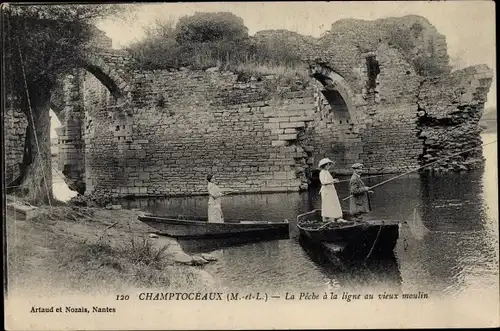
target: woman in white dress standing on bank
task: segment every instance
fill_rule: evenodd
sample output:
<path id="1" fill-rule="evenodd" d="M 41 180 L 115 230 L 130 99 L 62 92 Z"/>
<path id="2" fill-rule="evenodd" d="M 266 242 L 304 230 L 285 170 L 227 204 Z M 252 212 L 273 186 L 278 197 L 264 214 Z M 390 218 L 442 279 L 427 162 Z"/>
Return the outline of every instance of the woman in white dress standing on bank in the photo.
<path id="1" fill-rule="evenodd" d="M 215 223 L 223 223 L 224 221 L 221 205 L 221 198 L 224 194 L 223 191 L 212 181 L 214 180 L 213 175 L 209 174 L 207 177 L 208 185 L 207 187 L 209 195 L 208 208 L 208 222 Z"/>
<path id="2" fill-rule="evenodd" d="M 321 195 L 321 209 L 322 217 L 324 222 L 334 221 L 341 222 L 347 222 L 342 219 L 343 214 L 341 205 L 334 184 L 339 180 L 334 179 L 329 171 L 334 163 L 333 161 L 327 158 L 325 158 L 319 161 L 318 167 L 321 169 L 319 176 L 320 181 L 322 186 L 320 191 Z"/>

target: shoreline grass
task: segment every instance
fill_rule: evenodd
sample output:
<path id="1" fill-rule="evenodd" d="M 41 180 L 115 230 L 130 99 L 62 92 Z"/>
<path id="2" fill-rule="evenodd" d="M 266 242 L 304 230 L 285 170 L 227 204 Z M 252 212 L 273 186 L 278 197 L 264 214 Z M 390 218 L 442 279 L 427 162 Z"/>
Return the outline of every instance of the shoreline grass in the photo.
<path id="1" fill-rule="evenodd" d="M 7 228 L 8 246 L 7 259 L 9 286 L 9 291 L 31 289 L 35 292 L 44 291 L 67 293 L 113 292 L 117 290 L 136 288 L 153 288 L 165 290 L 173 289 L 196 290 L 211 289 L 215 282 L 201 267 L 183 265 L 175 262 L 171 257 L 169 243 L 154 241 L 148 237 L 150 228 L 137 220 L 138 211 L 126 210 L 110 210 L 69 206 L 48 207 L 43 205 L 39 209 L 40 215 L 30 220 L 17 220 L 7 216 Z"/>

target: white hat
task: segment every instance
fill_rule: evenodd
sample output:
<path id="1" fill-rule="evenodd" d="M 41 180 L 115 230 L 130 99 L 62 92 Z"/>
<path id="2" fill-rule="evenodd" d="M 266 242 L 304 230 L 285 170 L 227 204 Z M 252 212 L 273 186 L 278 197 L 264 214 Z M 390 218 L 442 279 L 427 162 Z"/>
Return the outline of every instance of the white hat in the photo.
<path id="1" fill-rule="evenodd" d="M 324 158 L 320 160 L 318 166 L 319 168 L 329 163 L 334 163 L 333 161 L 328 158 Z"/>
<path id="2" fill-rule="evenodd" d="M 361 163 L 356 163 L 351 166 L 354 170 L 355 169 L 363 168 L 365 166 Z"/>

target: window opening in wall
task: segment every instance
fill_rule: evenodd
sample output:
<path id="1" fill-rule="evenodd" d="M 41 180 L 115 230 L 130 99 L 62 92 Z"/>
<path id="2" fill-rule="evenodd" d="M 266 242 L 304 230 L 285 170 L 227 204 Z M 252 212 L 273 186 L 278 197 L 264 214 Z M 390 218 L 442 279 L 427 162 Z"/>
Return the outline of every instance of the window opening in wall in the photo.
<path id="1" fill-rule="evenodd" d="M 379 73 L 380 75 L 380 70 L 379 63 L 377 60 L 375 55 L 371 55 L 366 57 L 366 61 L 367 69 L 368 80 L 367 84 L 369 89 L 375 89 L 376 87 L 376 80 Z"/>
<path id="2" fill-rule="evenodd" d="M 115 131 L 120 131 L 120 126 L 119 125 L 117 126 L 116 127 Z"/>

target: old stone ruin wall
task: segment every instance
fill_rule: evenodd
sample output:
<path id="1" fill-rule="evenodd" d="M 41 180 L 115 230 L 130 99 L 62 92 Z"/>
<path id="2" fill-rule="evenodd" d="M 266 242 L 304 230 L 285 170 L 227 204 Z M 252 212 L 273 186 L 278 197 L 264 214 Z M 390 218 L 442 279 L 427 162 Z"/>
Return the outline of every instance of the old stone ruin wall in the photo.
<path id="1" fill-rule="evenodd" d="M 429 114 L 442 108 L 441 104 L 452 104 L 449 91 L 461 90 L 470 81 L 481 82 L 476 91 L 467 94 L 473 99 L 463 99 L 463 103 L 474 105 L 470 110 L 478 114 L 484 100 L 478 97 L 477 91 L 482 91 L 484 97 L 489 85 L 487 68 L 464 71 L 452 80 L 458 73 L 438 78 L 424 79 L 416 75 L 409 64 L 395 51 L 382 46 L 377 51 L 361 54 L 357 68 L 352 69 L 358 75 L 347 80 L 323 64 L 311 68 L 311 74 L 317 78 L 282 87 L 275 78 L 269 77 L 261 81 L 240 82 L 235 73 L 214 71 L 165 70 L 147 72 L 137 71 L 129 72 L 131 88 L 131 112 L 127 114 L 114 109 L 116 101 L 106 87 L 93 74 L 85 73 L 80 94 L 85 111 L 81 142 L 85 146 L 83 155 L 73 149 L 73 153 L 84 165 L 84 174 L 76 178 L 86 189 L 85 193 L 103 193 L 142 196 L 196 194 L 206 192 L 205 174 L 215 173 L 220 184 L 245 192 L 269 192 L 296 191 L 306 188 L 320 158 L 327 156 L 337 160 L 336 173 L 348 173 L 353 162 L 364 162 L 370 173 L 399 172 L 415 168 L 427 161 L 426 155 L 434 151 L 426 145 L 436 142 L 424 139 L 430 125 L 434 133 L 441 126 L 422 121 L 422 109 L 427 108 Z M 465 118 L 463 123 L 466 134 L 477 135 L 474 117 Z M 468 137 L 463 138 L 470 145 L 476 143 Z M 442 147 L 449 151 L 455 142 Z M 446 141 L 446 137 L 440 137 L 440 143 Z"/>
<path id="2" fill-rule="evenodd" d="M 311 146 L 316 161 L 325 156 L 333 156 L 337 162 L 336 173 L 349 172 L 349 165 L 355 162 L 363 162 L 370 173 L 400 172 L 414 169 L 437 159 L 449 156 L 463 149 L 481 146 L 478 123 L 492 79 L 492 71 L 485 66 L 477 66 L 451 73 L 445 38 L 424 18 L 416 16 L 369 21 L 347 19 L 335 22 L 330 31 L 314 43 L 299 48 L 305 50 L 303 56 L 310 64 L 312 76 L 319 82 L 321 91 L 320 116 L 315 118 L 315 124 L 308 126 L 307 144 Z M 469 153 L 438 163 L 428 169 L 441 170 L 475 169 L 480 163 L 481 147 Z"/>
<path id="3" fill-rule="evenodd" d="M 98 193 L 141 196 L 202 194 L 206 192 L 206 175 L 213 172 L 220 184 L 244 192 L 272 192 L 297 191 L 306 188 L 320 158 L 329 157 L 336 161 L 335 173 L 349 173 L 351 163 L 363 162 L 369 173 L 402 172 L 480 144 L 478 123 L 491 82 L 492 72 L 484 65 L 453 72 L 445 70 L 437 77 L 424 77 L 406 53 L 395 47 L 372 26 L 354 21 L 336 23 L 334 32 L 303 49 L 315 56 L 305 56 L 304 71 L 309 70 L 311 79 L 284 82 L 273 76 L 244 80 L 237 74 L 212 68 L 206 71 L 192 71 L 187 69 L 146 71 L 136 70 L 125 53 L 97 50 L 93 61 L 64 79 L 57 112 L 64 125 L 60 130 L 60 170 L 64 172 L 71 187 L 85 194 Z M 14 173 L 16 163 L 22 155 L 23 116 L 7 115 L 8 161 L 9 172 Z M 432 45 L 441 66 L 446 67 L 447 57 L 445 40 L 428 26 L 420 35 L 416 53 L 422 52 L 421 45 Z M 476 169 L 481 163 L 481 148 L 445 163 L 437 163 L 434 169 Z"/>
<path id="4" fill-rule="evenodd" d="M 314 80 L 281 87 L 273 76 L 261 81 L 239 82 L 236 74 L 228 72 L 212 72 L 181 70 L 145 72 L 135 71 L 132 76 L 132 113 L 128 115 L 112 110 L 112 96 L 94 76 L 88 74 L 85 81 L 85 181 L 88 193 L 96 192 L 120 195 L 151 196 L 193 194 L 205 193 L 206 187 L 205 175 L 214 172 L 220 184 L 244 192 L 272 192 L 295 191 L 306 188 L 318 160 L 325 156 L 336 159 L 336 173 L 348 173 L 353 162 L 364 162 L 371 173 L 398 172 L 416 168 L 428 160 L 422 156 L 431 151 L 425 147 L 429 142 L 423 138 L 422 108 L 428 108 L 430 113 L 440 108 L 440 102 L 450 104 L 450 94 L 439 92 L 440 100 L 434 95 L 439 91 L 433 84 L 454 91 L 463 87 L 471 77 L 483 77 L 477 90 L 486 93 L 488 85 L 488 72 L 467 71 L 458 75 L 462 79 L 449 86 L 450 77 L 423 79 L 411 74 L 410 65 L 387 50 L 378 54 L 368 53 L 358 66 L 359 81 L 348 82 L 339 75 L 322 68 L 316 69 L 332 79 L 332 91 Z M 371 74 L 369 62 L 373 60 L 378 61 L 377 93 L 366 85 Z M 480 108 L 483 101 L 474 97 L 463 102 Z M 472 118 L 464 118 L 464 128 L 477 127 Z M 476 142 L 465 137 L 469 147 Z M 478 133 L 467 129 L 467 135 Z M 447 143 L 445 150 L 454 151 Z M 439 126 L 432 125 L 434 133 Z M 426 104 L 416 101 L 426 99 Z M 470 91 L 469 96 L 478 94 Z"/>
<path id="5" fill-rule="evenodd" d="M 195 72 L 186 70 L 174 71 L 161 70 L 149 72 L 134 72 L 132 83 L 132 116 L 121 115 L 107 109 L 105 97 L 101 98 L 100 106 L 95 107 L 96 98 L 89 95 L 99 95 L 104 87 L 95 79 L 92 90 L 89 83 L 93 77 L 88 77 L 85 90 L 88 95 L 85 142 L 86 193 L 103 192 L 122 195 L 161 195 L 206 194 L 206 175 L 213 172 L 221 185 L 245 192 L 297 191 L 308 187 L 305 173 L 307 153 L 297 144 L 298 132 L 302 130 L 315 112 L 316 102 L 312 88 L 308 83 L 282 88 L 272 76 L 261 81 L 239 82 L 236 74 L 229 72 Z"/>
<path id="6" fill-rule="evenodd" d="M 403 171 L 417 166 L 422 144 L 417 137 L 416 118 L 417 106 L 414 99 L 419 82 L 418 77 L 411 72 L 408 64 L 389 49 L 380 49 L 375 52 L 360 54 L 356 65 L 352 70 L 355 74 L 346 79 L 333 70 L 328 64 L 313 64 L 311 73 L 319 82 L 319 112 L 307 129 L 303 143 L 310 146 L 315 163 L 323 157 L 331 157 L 336 161 L 336 173 L 350 173 L 352 163 L 363 162 L 370 173 L 383 173 Z"/>
<path id="7" fill-rule="evenodd" d="M 3 115 L 4 141 L 3 147 L 5 163 L 5 181 L 6 185 L 12 182 L 21 175 L 21 166 L 23 160 L 28 123 L 27 116 L 15 106 L 15 100 L 13 100 L 11 96 L 7 96 L 7 100 L 5 100 L 5 107 Z"/>
<path id="8" fill-rule="evenodd" d="M 419 90 L 417 120 L 418 136 L 423 142 L 423 149 L 419 159 L 422 164 L 436 163 L 433 169 L 440 171 L 457 170 L 468 170 L 482 168 L 484 164 L 482 149 L 476 147 L 482 144 L 480 134 L 482 129 L 479 125 L 479 121 L 483 113 L 487 94 L 493 81 L 491 71 L 485 64 L 456 71 L 444 77 L 424 80 Z M 465 151 L 469 152 L 455 156 L 453 156 Z M 444 159 L 443 162 L 436 162 Z"/>

